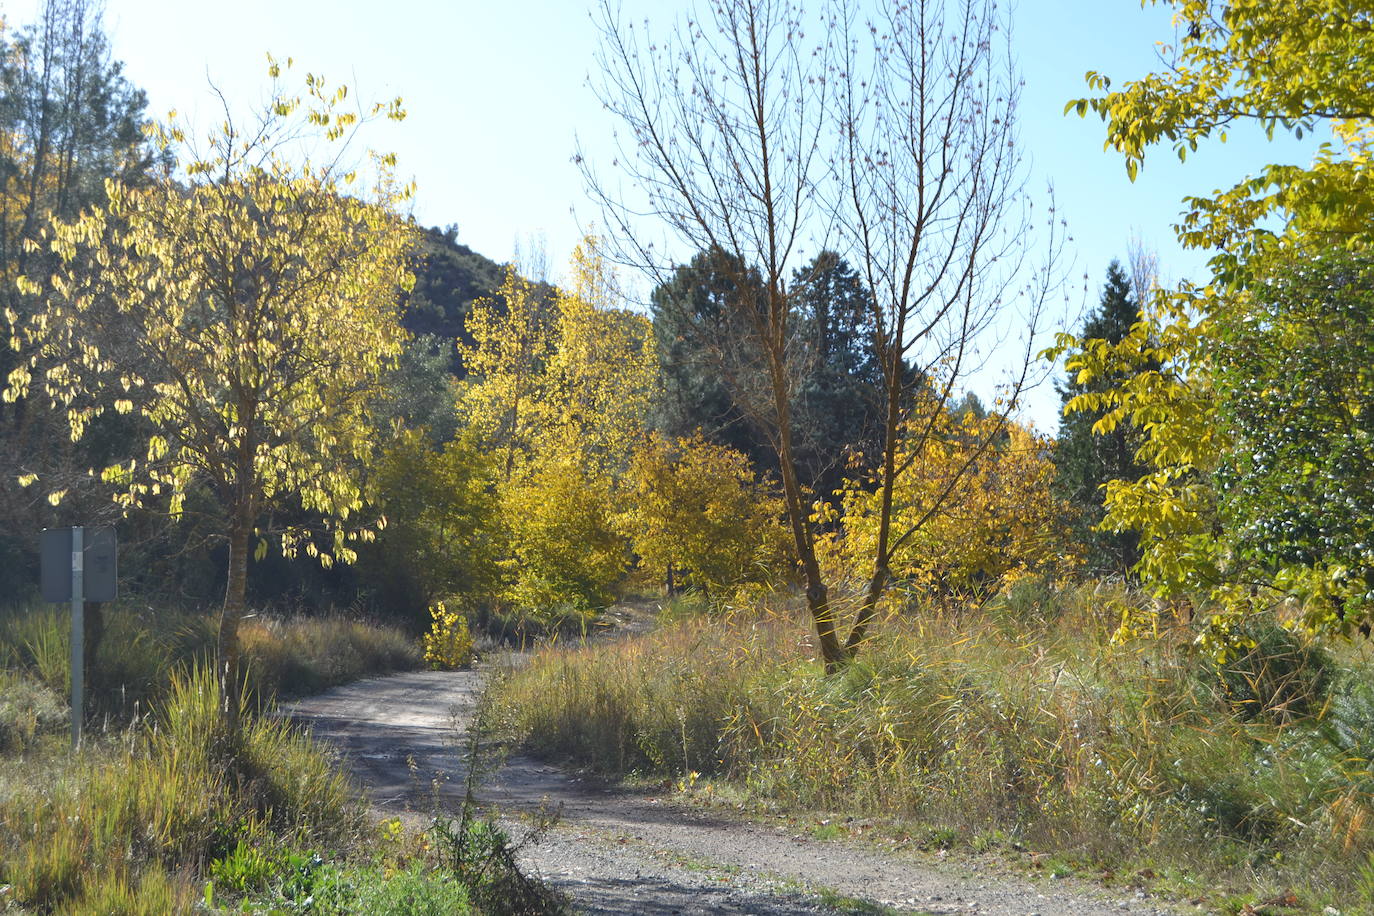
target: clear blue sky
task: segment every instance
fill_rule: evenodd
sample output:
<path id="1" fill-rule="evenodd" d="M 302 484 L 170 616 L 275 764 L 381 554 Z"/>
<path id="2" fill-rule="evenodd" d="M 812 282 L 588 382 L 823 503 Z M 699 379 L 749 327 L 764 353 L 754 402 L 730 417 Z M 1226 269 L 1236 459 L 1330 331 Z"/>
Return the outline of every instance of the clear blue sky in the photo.
<path id="1" fill-rule="evenodd" d="M 107 0 L 106 29 L 131 81 L 146 90 L 154 116 L 174 108 L 207 121 L 216 111 L 206 87 L 211 78 L 232 99 L 258 100 L 266 83 L 264 52 L 295 57 L 298 66 L 350 84 L 363 99 L 403 95 L 410 116 L 403 124 L 383 126 L 369 137 L 373 145 L 398 152 L 401 170 L 418 181 L 415 215 L 424 225 L 458 224 L 460 241 L 496 260 L 509 260 L 517 241 L 543 234 L 552 266 L 563 263 L 579 235 L 579 222 L 594 217 L 570 158 L 578 135 L 593 153 L 612 127 L 585 85 L 596 38 L 585 6 L 576 0 L 457 0 L 334 0 L 238 0 L 234 4 L 168 3 L 163 0 Z M 1087 305 L 1095 302 L 1108 261 L 1124 255 L 1132 232 L 1158 251 L 1165 279 L 1204 278 L 1205 254 L 1180 251 L 1171 232 L 1183 197 L 1227 186 L 1268 161 L 1308 162 L 1311 146 L 1287 142 L 1267 144 L 1258 133 L 1233 132 L 1231 142 L 1205 148 L 1181 165 L 1169 149 L 1158 149 L 1134 184 L 1127 180 L 1120 157 L 1103 151 L 1101 122 L 1061 114 L 1066 100 L 1085 94 L 1084 72 L 1096 68 L 1120 83 L 1155 68 L 1156 43 L 1174 37 L 1167 7 L 1141 7 L 1137 0 L 1023 0 L 1015 7 L 1014 40 L 1025 84 L 1021 116 L 1022 141 L 1032 158 L 1036 187 L 1053 181 L 1060 212 L 1068 220 L 1078 289 L 1087 286 Z M 629 0 L 626 10 L 664 22 L 687 5 L 674 0 Z M 1028 412 L 1041 428 L 1054 429 L 1055 399 L 1047 390 L 1033 398 Z M 2 6 L 12 25 L 30 21 L 37 0 L 19 0 Z"/>

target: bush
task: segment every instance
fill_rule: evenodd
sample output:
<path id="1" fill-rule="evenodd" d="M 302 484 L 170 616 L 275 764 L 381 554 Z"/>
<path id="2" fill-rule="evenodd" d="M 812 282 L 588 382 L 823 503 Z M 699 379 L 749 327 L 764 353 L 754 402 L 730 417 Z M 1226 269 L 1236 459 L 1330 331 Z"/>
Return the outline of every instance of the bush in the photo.
<path id="1" fill-rule="evenodd" d="M 471 659 L 473 641 L 465 615 L 457 610 L 450 611 L 442 601 L 431 607 L 432 626 L 430 632 L 423 637 L 425 662 L 434 670 L 452 670 L 465 666 Z"/>

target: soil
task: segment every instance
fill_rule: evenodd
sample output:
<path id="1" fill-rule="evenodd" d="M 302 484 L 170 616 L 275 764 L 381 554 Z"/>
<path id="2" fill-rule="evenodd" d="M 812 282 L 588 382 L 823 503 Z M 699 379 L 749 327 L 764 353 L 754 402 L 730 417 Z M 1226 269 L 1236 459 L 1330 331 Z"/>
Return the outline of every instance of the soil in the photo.
<path id="1" fill-rule="evenodd" d="M 487 775 L 476 789 L 477 800 L 518 840 L 541 809 L 561 809 L 558 823 L 519 853 L 522 867 L 568 894 L 579 912 L 595 914 L 782 914 L 898 912 L 1000 916 L 1076 916 L 1083 914 L 1161 914 L 1181 911 L 1140 891 L 1106 890 L 1086 884 L 1022 877 L 1004 862 L 940 860 L 936 855 L 880 850 L 870 843 L 816 838 L 795 823 L 750 820 L 731 811 L 685 804 L 670 790 L 607 785 L 545 761 L 512 755 Z M 377 814 L 422 824 L 435 813 L 454 813 L 465 794 L 469 732 L 492 663 L 457 672 L 416 672 L 361 681 L 294 703 L 287 711 L 340 751 L 367 792 Z"/>

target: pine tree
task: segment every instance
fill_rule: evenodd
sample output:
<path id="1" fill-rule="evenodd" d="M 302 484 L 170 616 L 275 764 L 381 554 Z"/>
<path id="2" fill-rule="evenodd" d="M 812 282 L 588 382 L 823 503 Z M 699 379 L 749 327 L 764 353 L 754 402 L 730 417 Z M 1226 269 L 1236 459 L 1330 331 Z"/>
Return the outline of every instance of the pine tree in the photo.
<path id="1" fill-rule="evenodd" d="M 1084 546 L 1088 570 L 1098 573 L 1127 574 L 1140 558 L 1138 538 L 1133 532 L 1117 533 L 1094 530 L 1106 514 L 1103 505 L 1105 484 L 1111 480 L 1136 480 L 1147 471 L 1134 459 L 1139 443 L 1139 430 L 1128 424 L 1119 425 L 1111 434 L 1095 435 L 1092 428 L 1103 413 L 1083 411 L 1062 417 L 1054 457 L 1056 469 L 1055 493 L 1075 509 L 1073 522 L 1079 542 Z M 1119 344 L 1139 318 L 1140 306 L 1130 280 L 1119 262 L 1114 260 L 1109 266 L 1099 306 L 1085 318 L 1080 337 L 1086 340 L 1100 339 Z M 1072 375 L 1056 388 L 1064 403 L 1087 391 L 1101 391 L 1113 387 L 1119 380 L 1103 377 L 1081 385 Z"/>

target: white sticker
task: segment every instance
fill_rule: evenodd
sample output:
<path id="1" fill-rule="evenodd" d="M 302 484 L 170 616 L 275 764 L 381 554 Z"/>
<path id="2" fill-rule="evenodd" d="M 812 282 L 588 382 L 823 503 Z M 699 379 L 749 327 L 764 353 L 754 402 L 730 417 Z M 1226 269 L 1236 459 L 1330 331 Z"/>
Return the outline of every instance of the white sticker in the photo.
<path id="1" fill-rule="evenodd" d="M 72 553 L 72 572 L 79 572 L 83 571 L 84 561 L 84 552 L 78 551 Z"/>

